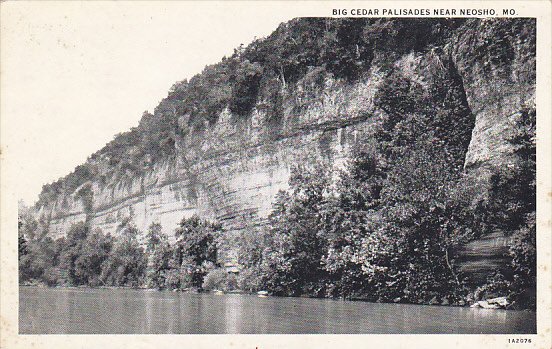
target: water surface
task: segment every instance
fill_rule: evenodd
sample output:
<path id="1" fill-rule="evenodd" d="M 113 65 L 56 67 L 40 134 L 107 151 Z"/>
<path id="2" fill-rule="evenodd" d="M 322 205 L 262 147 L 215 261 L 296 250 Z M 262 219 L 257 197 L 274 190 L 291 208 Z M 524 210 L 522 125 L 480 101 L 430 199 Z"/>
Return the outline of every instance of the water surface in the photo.
<path id="1" fill-rule="evenodd" d="M 370 303 L 319 299 L 270 297 L 262 298 L 251 295 L 236 295 L 194 294 L 123 289 L 77 289 L 20 287 L 19 332 L 23 334 L 44 334 L 48 333 L 69 334 L 191 334 L 257 333 L 262 334 L 319 333 L 414 333 L 536 333 L 536 317 L 535 312 L 475 309 L 454 307 Z"/>

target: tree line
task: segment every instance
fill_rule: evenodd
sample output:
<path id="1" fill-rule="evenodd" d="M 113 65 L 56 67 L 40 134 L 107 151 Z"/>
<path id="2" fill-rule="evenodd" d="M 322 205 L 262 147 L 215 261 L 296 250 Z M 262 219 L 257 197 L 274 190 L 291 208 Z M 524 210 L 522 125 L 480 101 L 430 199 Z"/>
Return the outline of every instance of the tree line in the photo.
<path id="1" fill-rule="evenodd" d="M 144 287 L 163 289 L 195 289 L 219 287 L 228 277 L 220 278 L 220 265 L 217 260 L 217 242 L 222 231 L 221 226 L 195 216 L 183 219 L 175 231 L 175 241 L 171 244 L 166 234 L 161 233 L 162 227 L 159 223 L 152 223 L 144 235 L 128 218 L 119 224 L 115 235 L 105 234 L 98 228 L 92 229 L 85 221 L 72 225 L 66 235 L 55 240 L 39 229 L 34 217 L 27 215 L 20 215 L 19 226 L 19 278 L 21 283 L 73 286 L 111 286 Z M 204 286 L 204 279 L 211 271 L 213 275 L 207 278 L 207 282 Z"/>

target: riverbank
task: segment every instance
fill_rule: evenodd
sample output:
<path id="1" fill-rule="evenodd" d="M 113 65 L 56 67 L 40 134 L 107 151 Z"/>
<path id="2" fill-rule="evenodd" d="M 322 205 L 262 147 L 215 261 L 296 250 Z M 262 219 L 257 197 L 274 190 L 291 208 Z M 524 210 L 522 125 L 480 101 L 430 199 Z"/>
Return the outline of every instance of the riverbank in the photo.
<path id="1" fill-rule="evenodd" d="M 73 286 L 61 285 L 51 286 L 39 281 L 29 281 L 18 285 L 22 287 L 51 288 L 52 289 L 82 289 L 99 290 L 103 289 L 110 290 L 141 290 L 155 292 L 167 292 L 197 294 L 210 294 L 223 295 L 228 294 L 251 295 L 257 295 L 260 297 L 295 298 L 322 299 L 340 300 L 345 301 L 381 304 L 403 304 L 450 307 L 456 307 L 492 309 L 510 310 L 519 311 L 533 311 L 529 309 L 518 308 L 507 300 L 507 297 L 495 297 L 468 302 L 462 301 L 450 304 L 441 302 L 419 303 L 412 303 L 396 301 L 394 302 L 385 302 L 377 301 L 361 298 L 347 298 L 312 297 L 307 295 L 297 296 L 281 296 L 273 295 L 266 291 L 255 292 L 251 292 L 243 290 L 232 290 L 228 291 L 220 290 L 207 290 L 198 288 L 170 289 L 164 288 L 162 289 L 143 286 L 86 286 L 88 285 Z"/>

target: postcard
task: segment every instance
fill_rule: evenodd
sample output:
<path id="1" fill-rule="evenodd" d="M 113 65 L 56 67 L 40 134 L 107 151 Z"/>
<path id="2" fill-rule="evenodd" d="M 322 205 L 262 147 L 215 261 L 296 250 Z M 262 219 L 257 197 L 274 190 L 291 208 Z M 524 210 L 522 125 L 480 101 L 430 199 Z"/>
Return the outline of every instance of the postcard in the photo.
<path id="1" fill-rule="evenodd" d="M 195 347 L 275 348 L 394 347 L 498 347 L 549 348 L 551 344 L 551 116 L 551 6 L 549 2 L 384 2 L 364 1 L 170 2 L 6 1 L 1 3 L 1 310 L 2 348 Z"/>

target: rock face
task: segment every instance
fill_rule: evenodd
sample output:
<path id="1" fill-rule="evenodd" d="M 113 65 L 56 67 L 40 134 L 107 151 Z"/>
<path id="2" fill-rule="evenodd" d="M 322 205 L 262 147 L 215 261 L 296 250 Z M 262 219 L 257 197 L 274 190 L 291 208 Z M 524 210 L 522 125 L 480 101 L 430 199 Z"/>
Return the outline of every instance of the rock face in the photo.
<path id="1" fill-rule="evenodd" d="M 469 168 L 500 166 L 508 166 L 511 149 L 508 140 L 517 125 L 524 109 L 535 109 L 535 83 L 536 79 L 535 40 L 535 19 L 528 19 L 524 21 L 493 21 L 487 20 L 470 22 L 459 33 L 453 56 L 463 80 L 468 102 L 476 118 L 476 123 L 472 133 L 472 139 L 466 157 L 465 166 Z M 505 37 L 505 32 L 518 33 L 512 37 Z"/>
<path id="2" fill-rule="evenodd" d="M 126 178 L 95 178 L 73 190 L 35 208 L 53 236 L 64 235 L 72 223 L 87 220 L 107 233 L 116 233 L 117 223 L 129 216 L 143 232 L 153 222 L 160 222 L 170 238 L 179 221 L 194 214 L 219 221 L 230 235 L 245 229 L 254 229 L 265 222 L 275 195 L 280 189 L 286 189 L 291 167 L 300 164 L 324 161 L 336 167 L 341 166 L 358 136 L 368 137 L 383 112 L 374 106 L 374 97 L 382 81 L 381 66 L 376 56 L 369 70 L 358 81 L 350 82 L 323 75 L 323 86 L 311 90 L 310 95 L 302 92 L 309 88 L 306 78 L 285 87 L 282 118 L 276 124 L 259 106 L 268 101 L 258 100 L 248 118 L 238 118 L 225 107 L 215 122 L 198 131 L 178 135 L 175 140 L 176 154 L 161 161 L 142 175 Z M 469 20 L 457 29 L 447 41 L 434 44 L 452 59 L 464 84 L 465 96 L 475 119 L 471 142 L 466 152 L 465 171 L 479 171 L 507 164 L 512 150 L 507 140 L 523 110 L 534 107 L 535 79 L 535 22 L 526 20 Z M 423 81 L 427 79 L 418 67 L 431 58 L 431 51 L 422 52 L 397 55 L 393 63 L 406 74 Z M 105 159 L 94 159 L 98 168 L 107 167 Z M 179 115 L 178 124 L 186 124 L 188 115 Z M 485 248 L 483 243 L 470 250 L 472 254 Z"/>
<path id="3" fill-rule="evenodd" d="M 536 24 L 534 18 L 523 21 L 491 21 L 487 20 L 469 23 L 459 34 L 453 56 L 463 80 L 468 103 L 476 118 L 471 140 L 465 159 L 465 169 L 473 174 L 483 186 L 487 183 L 490 174 L 494 169 L 511 167 L 514 161 L 512 156 L 513 148 L 509 140 L 515 133 L 526 111 L 535 109 L 536 56 L 535 33 Z M 489 273 L 499 270 L 503 273 L 509 273 L 508 264 L 509 237 L 505 236 L 503 232 L 497 231 L 476 241 L 470 242 L 459 251 L 458 263 L 461 271 L 470 276 L 469 281 L 477 285 L 484 284 Z M 505 32 L 518 33 L 514 37 L 503 36 Z M 480 53 L 486 47 L 487 55 Z"/>
<path id="4" fill-rule="evenodd" d="M 232 121 L 230 113 L 226 110 L 221 114 L 217 123 L 200 134 L 190 134 L 177 140 L 178 156 L 171 161 L 164 162 L 145 176 L 126 181 L 103 184 L 96 182 L 91 183 L 92 201 L 91 209 L 88 213 L 76 192 L 60 198 L 50 206 L 40 208 L 40 214 L 48 218 L 52 234 L 56 236 L 64 234 L 72 223 L 85 220 L 88 215 L 93 226 L 101 228 L 104 232 L 115 233 L 117 225 L 123 218 L 130 217 L 141 230 L 145 231 L 152 222 L 161 222 L 166 233 L 171 237 L 180 219 L 195 214 L 221 222 L 228 232 L 249 228 L 262 223 L 270 212 L 274 196 L 280 189 L 286 189 L 291 166 L 307 162 L 326 161 L 337 166 L 346 158 L 349 148 L 359 133 L 369 132 L 372 121 L 361 113 L 373 109 L 372 95 L 375 90 L 372 86 L 375 78 L 352 85 L 329 86 L 328 90 L 333 91 L 312 102 L 304 115 L 287 115 L 276 139 L 269 131 L 273 130 L 262 123 L 266 116 L 256 111 L 250 119 L 239 122 Z"/>

